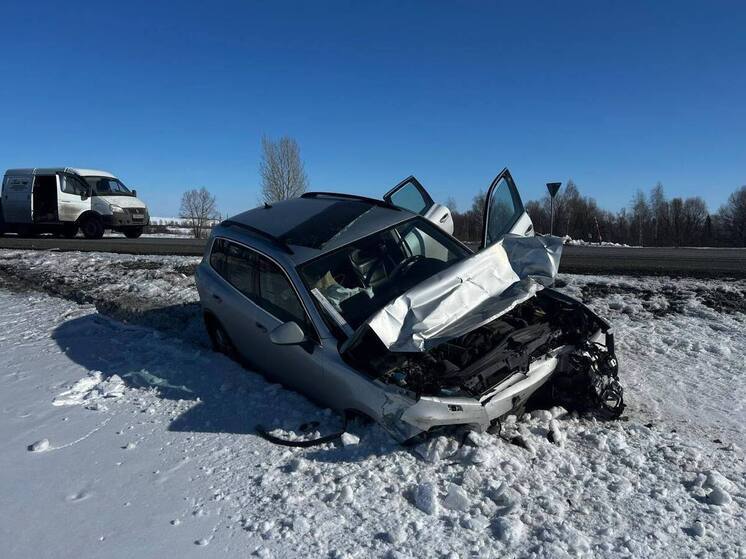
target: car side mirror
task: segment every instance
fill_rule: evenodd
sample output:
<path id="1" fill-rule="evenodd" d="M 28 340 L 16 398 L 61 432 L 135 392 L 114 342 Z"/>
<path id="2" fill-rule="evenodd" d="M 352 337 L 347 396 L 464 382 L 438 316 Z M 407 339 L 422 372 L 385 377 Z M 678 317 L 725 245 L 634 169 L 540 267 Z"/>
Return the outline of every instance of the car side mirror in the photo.
<path id="1" fill-rule="evenodd" d="M 305 341 L 306 337 L 303 331 L 297 323 L 293 321 L 289 321 L 282 324 L 277 327 L 270 332 L 270 340 L 274 343 L 280 345 L 294 345 L 299 344 Z"/>
<path id="2" fill-rule="evenodd" d="M 132 190 L 132 195 L 135 197 L 137 197 L 137 190 L 135 189 Z"/>
<path id="3" fill-rule="evenodd" d="M 80 197 L 83 201 L 88 199 L 89 195 L 90 194 L 86 191 L 85 191 L 81 193 Z"/>

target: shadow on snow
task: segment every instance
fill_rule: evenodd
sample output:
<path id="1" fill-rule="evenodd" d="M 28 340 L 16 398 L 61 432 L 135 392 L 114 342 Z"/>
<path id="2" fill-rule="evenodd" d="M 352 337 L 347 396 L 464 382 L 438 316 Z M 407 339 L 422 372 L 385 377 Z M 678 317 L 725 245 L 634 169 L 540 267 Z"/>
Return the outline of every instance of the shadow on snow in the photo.
<path id="1" fill-rule="evenodd" d="M 341 426 L 341 417 L 319 407 L 300 394 L 273 383 L 257 373 L 249 371 L 230 359 L 203 346 L 207 339 L 206 333 L 200 340 L 192 323 L 184 318 L 192 311 L 199 318 L 199 306 L 195 304 L 193 309 L 185 309 L 185 304 L 143 311 L 134 325 L 126 324 L 99 314 L 90 314 L 61 323 L 54 331 L 52 337 L 70 359 L 90 371 L 100 371 L 106 379 L 118 374 L 129 388 L 154 389 L 160 399 L 194 401 L 191 407 L 170 421 L 168 429 L 172 431 L 245 434 L 256 434 L 256 425 L 263 425 L 270 430 L 278 428 L 295 432 L 302 423 L 317 421 L 322 434 L 337 431 Z M 315 447 L 303 453 L 306 458 L 331 462 L 360 460 L 371 454 L 386 453 L 398 447 L 378 426 L 355 425 L 350 428 L 371 442 L 354 449 Z M 173 336 L 179 327 L 184 328 L 185 338 Z"/>

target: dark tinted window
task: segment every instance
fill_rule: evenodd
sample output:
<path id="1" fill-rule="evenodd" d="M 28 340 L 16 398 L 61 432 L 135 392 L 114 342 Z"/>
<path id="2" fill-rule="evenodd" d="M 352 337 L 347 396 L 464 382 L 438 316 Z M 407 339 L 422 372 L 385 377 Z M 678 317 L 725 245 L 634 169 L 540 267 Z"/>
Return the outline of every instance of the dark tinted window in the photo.
<path id="1" fill-rule="evenodd" d="M 277 265 L 265 258 L 259 256 L 259 280 L 260 306 L 284 322 L 294 321 L 303 326 L 306 321 L 305 312 L 294 290 L 285 275 Z"/>
<path id="2" fill-rule="evenodd" d="M 288 279 L 279 266 L 265 257 L 247 248 L 223 239 L 215 239 L 210 257 L 210 264 L 223 278 L 256 304 L 283 322 L 295 321 L 308 333 L 312 332 L 305 311 Z"/>
<path id="3" fill-rule="evenodd" d="M 316 248 L 321 248 L 327 243 L 347 228 L 365 213 L 371 210 L 372 206 L 368 202 L 350 201 L 346 200 L 334 203 L 306 220 L 296 225 L 279 238 L 287 244 Z"/>

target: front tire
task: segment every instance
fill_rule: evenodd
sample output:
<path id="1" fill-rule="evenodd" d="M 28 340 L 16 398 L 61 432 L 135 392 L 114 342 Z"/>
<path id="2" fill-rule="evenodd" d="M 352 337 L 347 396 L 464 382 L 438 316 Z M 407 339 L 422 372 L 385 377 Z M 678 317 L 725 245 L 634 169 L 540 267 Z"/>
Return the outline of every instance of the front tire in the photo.
<path id="1" fill-rule="evenodd" d="M 206 322 L 207 329 L 214 351 L 221 353 L 238 362 L 238 354 L 233 343 L 224 328 L 214 319 L 208 319 Z"/>
<path id="2" fill-rule="evenodd" d="M 128 238 L 133 239 L 139 238 L 142 234 L 143 232 L 143 228 L 141 227 L 134 227 L 132 228 L 128 228 L 123 230 L 124 235 Z"/>
<path id="3" fill-rule="evenodd" d="M 103 237 L 104 231 L 104 224 L 100 217 L 94 215 L 86 218 L 81 225 L 81 229 L 85 238 L 90 239 L 99 239 Z"/>

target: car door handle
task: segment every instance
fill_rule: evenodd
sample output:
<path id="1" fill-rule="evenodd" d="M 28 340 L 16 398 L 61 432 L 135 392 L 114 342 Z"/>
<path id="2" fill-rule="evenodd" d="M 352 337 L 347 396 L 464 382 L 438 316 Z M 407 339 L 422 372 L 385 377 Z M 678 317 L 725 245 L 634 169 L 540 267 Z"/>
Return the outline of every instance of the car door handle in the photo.
<path id="1" fill-rule="evenodd" d="M 441 223 L 445 222 L 448 217 L 448 214 L 446 214 L 442 216 L 439 221 Z"/>
<path id="2" fill-rule="evenodd" d="M 222 299 L 219 295 L 216 294 L 212 294 L 213 299 L 217 302 L 220 303 L 222 303 L 223 300 Z"/>
<path id="3" fill-rule="evenodd" d="M 261 332 L 266 333 L 267 331 L 267 327 L 266 327 L 262 324 L 258 322 L 256 322 L 255 325 Z"/>

